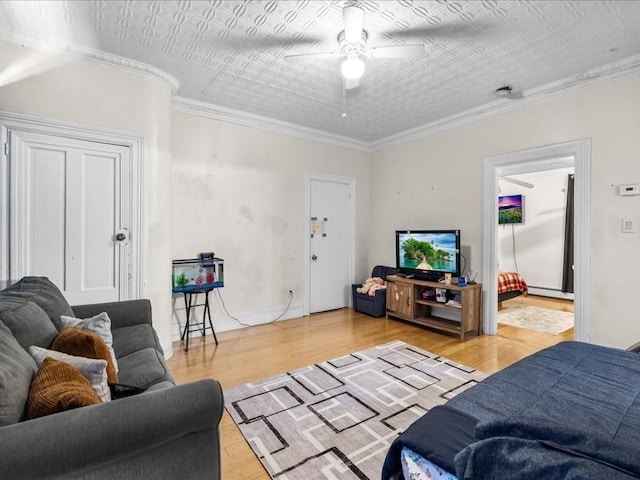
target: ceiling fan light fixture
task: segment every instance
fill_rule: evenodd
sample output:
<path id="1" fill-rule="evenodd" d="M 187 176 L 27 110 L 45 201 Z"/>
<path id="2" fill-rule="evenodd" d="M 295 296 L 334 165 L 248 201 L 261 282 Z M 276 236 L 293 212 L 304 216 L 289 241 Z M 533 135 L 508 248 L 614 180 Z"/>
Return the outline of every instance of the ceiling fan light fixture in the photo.
<path id="1" fill-rule="evenodd" d="M 341 71 L 343 76 L 348 79 L 359 79 L 363 75 L 365 66 L 363 61 L 355 56 L 351 58 L 347 58 L 341 65 Z"/>

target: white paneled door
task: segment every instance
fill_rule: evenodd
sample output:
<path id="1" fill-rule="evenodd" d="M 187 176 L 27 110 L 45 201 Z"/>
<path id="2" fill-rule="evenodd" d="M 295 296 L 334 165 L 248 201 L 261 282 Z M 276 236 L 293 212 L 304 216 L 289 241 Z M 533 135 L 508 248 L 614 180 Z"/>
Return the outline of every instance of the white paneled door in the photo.
<path id="1" fill-rule="evenodd" d="M 310 236 L 309 251 L 310 255 L 309 272 L 310 276 L 309 283 L 309 312 L 313 313 L 346 307 L 349 305 L 352 231 L 351 185 L 343 182 L 314 178 L 310 179 Z"/>
<path id="2" fill-rule="evenodd" d="M 47 276 L 58 286 L 72 305 L 77 304 L 116 301 L 128 297 L 130 278 L 129 226 L 130 156 L 128 147 L 73 139 L 31 132 L 10 131 L 10 177 L 9 244 L 11 277 L 16 280 L 26 275 Z"/>

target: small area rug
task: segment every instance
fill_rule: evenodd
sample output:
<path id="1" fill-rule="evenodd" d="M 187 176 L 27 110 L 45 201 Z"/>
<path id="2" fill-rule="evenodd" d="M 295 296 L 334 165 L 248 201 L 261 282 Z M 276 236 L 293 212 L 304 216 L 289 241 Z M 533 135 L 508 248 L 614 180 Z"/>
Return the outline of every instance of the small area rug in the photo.
<path id="1" fill-rule="evenodd" d="M 554 335 L 564 332 L 574 326 L 574 314 L 571 312 L 565 312 L 537 307 L 531 306 L 526 306 L 507 310 L 498 313 L 497 321 L 500 323 L 537 331 Z"/>
<path id="2" fill-rule="evenodd" d="M 414 421 L 434 406 L 441 404 L 485 378 L 485 374 L 400 341 L 390 343 L 243 385 L 224 392 L 226 408 L 268 473 L 273 479 L 286 480 L 332 479 L 353 480 L 379 479 L 386 452 L 394 439 Z"/>

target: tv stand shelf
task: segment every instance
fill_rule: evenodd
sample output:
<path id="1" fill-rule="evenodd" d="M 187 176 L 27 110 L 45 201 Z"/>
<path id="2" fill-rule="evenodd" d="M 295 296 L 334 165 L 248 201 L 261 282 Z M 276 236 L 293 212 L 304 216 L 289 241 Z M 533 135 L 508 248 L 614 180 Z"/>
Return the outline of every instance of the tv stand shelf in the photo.
<path id="1" fill-rule="evenodd" d="M 422 325 L 437 330 L 458 335 L 463 342 L 466 333 L 474 331 L 480 336 L 481 330 L 481 302 L 482 284 L 477 284 L 460 287 L 456 284 L 447 285 L 443 283 L 403 277 L 393 275 L 387 277 L 386 318 L 392 317 Z M 428 288 L 434 288 L 445 289 L 449 292 L 460 293 L 460 305 L 456 306 L 422 298 L 422 292 Z M 454 313 L 460 320 L 438 317 L 433 311 L 433 307 Z"/>

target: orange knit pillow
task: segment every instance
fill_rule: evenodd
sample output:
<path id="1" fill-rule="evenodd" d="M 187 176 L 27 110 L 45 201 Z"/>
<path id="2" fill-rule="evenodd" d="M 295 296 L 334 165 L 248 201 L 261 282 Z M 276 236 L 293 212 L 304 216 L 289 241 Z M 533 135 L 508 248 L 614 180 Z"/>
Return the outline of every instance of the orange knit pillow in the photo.
<path id="1" fill-rule="evenodd" d="M 107 367 L 106 369 L 108 382 L 113 383 L 118 383 L 118 378 L 111 354 L 104 340 L 98 335 L 90 331 L 75 327 L 65 327 L 59 333 L 51 345 L 51 349 L 72 355 L 95 359 L 103 359 L 107 361 Z"/>
<path id="2" fill-rule="evenodd" d="M 44 361 L 37 373 L 30 389 L 27 404 L 27 418 L 31 419 L 80 407 L 101 403 L 100 399 L 93 389 L 89 381 L 75 368 L 64 362 L 48 357 Z"/>

